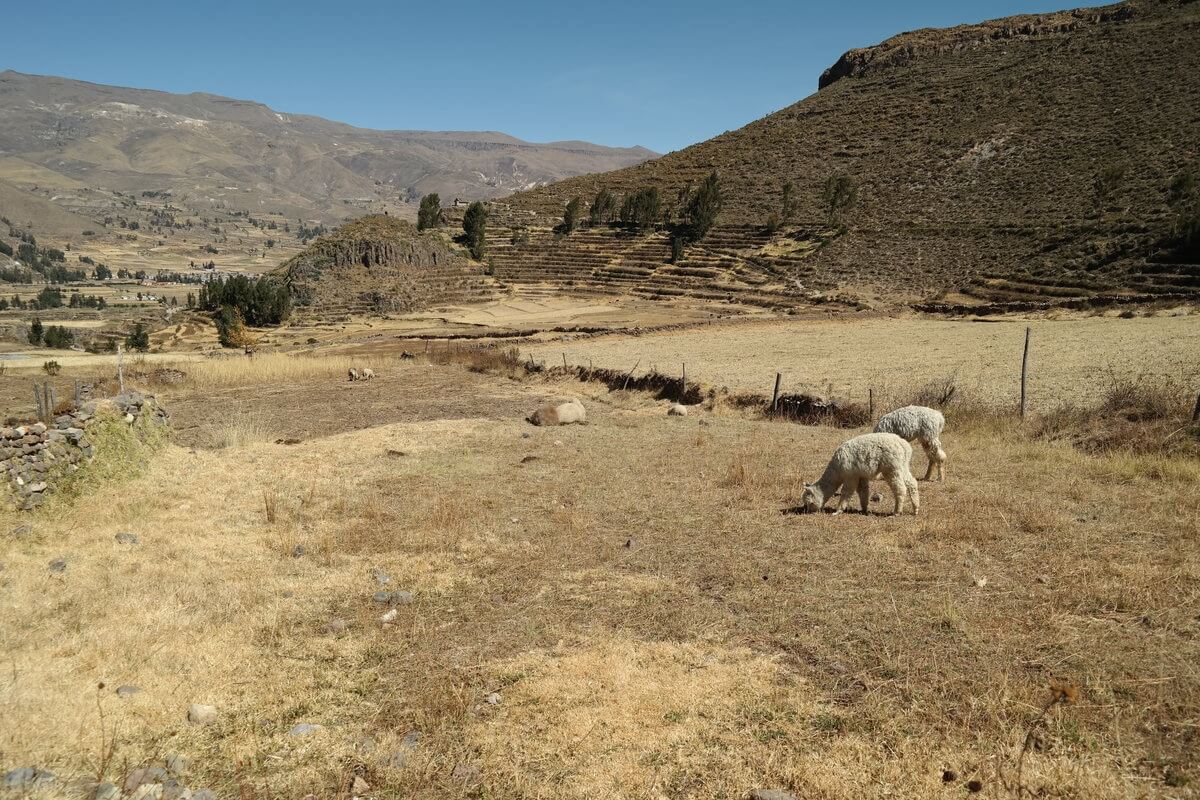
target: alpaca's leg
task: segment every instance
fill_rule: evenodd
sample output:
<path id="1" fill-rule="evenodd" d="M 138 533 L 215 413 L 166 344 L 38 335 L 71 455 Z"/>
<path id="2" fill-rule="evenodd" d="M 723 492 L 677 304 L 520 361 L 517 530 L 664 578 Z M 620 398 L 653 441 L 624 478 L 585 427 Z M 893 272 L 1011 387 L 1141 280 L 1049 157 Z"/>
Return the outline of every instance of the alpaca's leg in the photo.
<path id="1" fill-rule="evenodd" d="M 856 479 L 848 478 L 842 485 L 839 491 L 839 498 L 837 506 L 834 515 L 840 514 L 846 511 L 850 498 L 853 494 L 856 486 Z"/>
<path id="2" fill-rule="evenodd" d="M 922 480 L 929 481 L 934 473 L 936 458 L 936 451 L 932 443 L 925 440 L 921 440 L 921 444 L 927 457 L 928 461 L 927 471 Z"/>
<path id="3" fill-rule="evenodd" d="M 903 477 L 909 500 L 912 507 L 914 516 L 919 515 L 919 510 L 920 502 L 918 485 L 914 477 L 910 474 Z"/>
<path id="4" fill-rule="evenodd" d="M 858 480 L 857 491 L 861 506 L 862 512 L 865 516 L 869 514 L 869 503 L 870 491 L 869 480 L 865 477 Z"/>
<path id="5" fill-rule="evenodd" d="M 900 515 L 904 499 L 907 494 L 907 489 L 905 481 L 896 472 L 885 476 L 893 494 L 895 503 L 894 508 L 894 515 Z"/>
<path id="6" fill-rule="evenodd" d="M 947 459 L 947 455 L 941 445 L 940 440 L 935 439 L 932 443 L 932 450 L 936 459 L 937 469 L 937 479 L 939 482 L 944 481 L 944 476 L 945 462 Z"/>

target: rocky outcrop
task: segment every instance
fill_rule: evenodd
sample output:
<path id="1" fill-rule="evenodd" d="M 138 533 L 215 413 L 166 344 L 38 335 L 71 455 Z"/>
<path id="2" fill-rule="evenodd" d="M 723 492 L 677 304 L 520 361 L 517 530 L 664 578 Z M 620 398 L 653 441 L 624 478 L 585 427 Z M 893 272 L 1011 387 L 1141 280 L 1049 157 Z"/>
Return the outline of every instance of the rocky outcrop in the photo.
<path id="1" fill-rule="evenodd" d="M 925 29 L 899 34 L 875 46 L 853 49 L 845 53 L 819 77 L 819 85 L 821 89 L 845 77 L 857 77 L 908 64 L 915 60 L 929 55 L 962 51 L 1018 39 L 1027 39 L 1070 34 L 1086 26 L 1130 20 L 1136 15 L 1136 7 L 1127 3 L 1103 7 L 1076 9 L 1044 14 L 1018 16 L 944 29 Z"/>
<path id="2" fill-rule="evenodd" d="M 50 424 L 42 422 L 0 428 L 0 476 L 11 486 L 13 503 L 19 510 L 31 510 L 41 505 L 47 495 L 53 492 L 55 483 L 67 475 L 83 467 L 93 458 L 94 448 L 88 434 L 98 415 L 108 412 L 132 426 L 143 418 L 154 424 L 167 424 L 168 413 L 151 397 L 131 391 L 110 398 L 88 401 L 78 408 L 55 416 Z"/>
<path id="3" fill-rule="evenodd" d="M 413 311 L 439 304 L 481 299 L 491 294 L 491 282 L 484 274 L 483 268 L 454 251 L 439 234 L 419 231 L 410 223 L 387 216 L 376 216 L 360 218 L 319 239 L 305 251 L 284 263 L 278 271 L 288 286 L 298 308 L 319 312 L 372 313 Z"/>

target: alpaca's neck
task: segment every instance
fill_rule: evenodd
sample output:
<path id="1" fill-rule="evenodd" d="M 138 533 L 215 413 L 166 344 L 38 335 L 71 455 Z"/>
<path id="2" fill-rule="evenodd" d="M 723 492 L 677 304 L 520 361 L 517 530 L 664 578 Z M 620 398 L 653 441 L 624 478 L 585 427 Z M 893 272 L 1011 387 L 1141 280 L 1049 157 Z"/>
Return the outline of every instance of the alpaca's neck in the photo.
<path id="1" fill-rule="evenodd" d="M 842 477 L 840 473 L 834 469 L 833 465 L 830 464 L 815 485 L 821 490 L 824 498 L 829 499 L 842 483 Z"/>

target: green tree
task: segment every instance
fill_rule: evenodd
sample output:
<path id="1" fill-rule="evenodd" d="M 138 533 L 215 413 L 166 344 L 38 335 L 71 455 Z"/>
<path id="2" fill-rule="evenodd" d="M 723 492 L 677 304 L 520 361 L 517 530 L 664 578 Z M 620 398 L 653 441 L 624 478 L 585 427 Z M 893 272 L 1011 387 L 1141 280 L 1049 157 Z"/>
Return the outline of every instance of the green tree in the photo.
<path id="1" fill-rule="evenodd" d="M 589 213 L 589 223 L 594 226 L 610 222 L 617 208 L 616 198 L 607 188 L 602 188 L 597 193 L 591 205 Z"/>
<path id="2" fill-rule="evenodd" d="M 718 174 L 714 171 L 709 174 L 689 198 L 685 210 L 685 217 L 690 227 L 692 240 L 699 240 L 710 230 L 715 223 L 722 206 Z"/>
<path id="3" fill-rule="evenodd" d="M 70 347 L 74 344 L 74 337 L 71 330 L 62 326 L 56 326 L 52 325 L 47 327 L 44 334 L 44 341 L 46 346 L 57 349 L 66 349 Z"/>
<path id="4" fill-rule="evenodd" d="M 150 338 L 144 322 L 136 322 L 133 330 L 126 339 L 126 345 L 129 349 L 144 352 L 148 351 L 150 346 Z"/>
<path id="5" fill-rule="evenodd" d="M 671 239 L 671 263 L 676 264 L 683 259 L 685 251 L 685 243 L 683 237 L 674 235 Z"/>
<path id="6" fill-rule="evenodd" d="M 29 330 L 27 336 L 28 342 L 32 345 L 37 346 L 41 344 L 43 340 L 44 332 L 43 324 L 39 318 L 35 317 L 30 324 Z"/>
<path id="7" fill-rule="evenodd" d="M 647 227 L 660 219 L 661 215 L 661 198 L 656 187 L 647 187 L 627 196 L 621 205 L 620 218 L 621 222 L 639 228 Z"/>
<path id="8" fill-rule="evenodd" d="M 839 220 L 842 212 L 854 205 L 857 199 L 857 189 L 852 179 L 845 175 L 831 175 L 825 182 L 822 192 L 822 199 L 832 225 Z"/>
<path id="9" fill-rule="evenodd" d="M 113 276 L 112 272 L 105 264 L 96 264 L 94 271 L 94 277 L 98 280 L 110 280 Z"/>
<path id="10" fill-rule="evenodd" d="M 422 230 L 439 227 L 441 219 L 440 196 L 436 193 L 431 193 L 422 197 L 419 205 L 417 226 L 418 230 Z"/>
<path id="11" fill-rule="evenodd" d="M 462 223 L 467 246 L 473 258 L 477 260 L 482 260 L 486 247 L 486 230 L 487 212 L 482 202 L 476 201 L 471 203 L 466 212 Z"/>
<path id="12" fill-rule="evenodd" d="M 578 226 L 582 213 L 583 202 L 580 197 L 573 197 L 567 204 L 564 211 L 563 222 L 563 231 L 568 234 Z"/>

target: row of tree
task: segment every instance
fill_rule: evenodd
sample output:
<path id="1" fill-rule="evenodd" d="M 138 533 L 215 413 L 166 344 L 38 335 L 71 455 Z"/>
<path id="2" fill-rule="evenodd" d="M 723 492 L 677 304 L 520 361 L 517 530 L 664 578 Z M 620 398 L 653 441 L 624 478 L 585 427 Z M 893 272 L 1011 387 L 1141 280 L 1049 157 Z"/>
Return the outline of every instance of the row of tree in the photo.
<path id="1" fill-rule="evenodd" d="M 200 286 L 197 305 L 202 310 L 220 314 L 225 308 L 235 309 L 246 324 L 257 327 L 278 325 L 290 315 L 292 308 L 291 298 L 287 287 L 283 282 L 271 277 L 250 277 L 242 275 L 234 275 L 227 278 L 219 277 Z"/>

